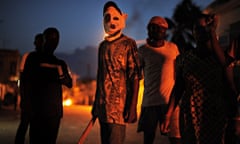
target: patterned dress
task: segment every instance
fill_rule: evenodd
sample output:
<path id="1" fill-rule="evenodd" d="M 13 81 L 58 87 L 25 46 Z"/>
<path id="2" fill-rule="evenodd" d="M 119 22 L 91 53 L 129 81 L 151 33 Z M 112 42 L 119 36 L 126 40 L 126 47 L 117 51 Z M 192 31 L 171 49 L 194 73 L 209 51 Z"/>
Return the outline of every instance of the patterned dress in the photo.
<path id="1" fill-rule="evenodd" d="M 180 125 L 182 139 L 184 144 L 223 144 L 223 137 L 226 124 L 226 112 L 225 89 L 223 77 L 223 69 L 215 57 L 211 55 L 204 57 L 198 57 L 194 51 L 187 51 L 184 55 L 180 55 L 177 59 L 177 71 L 181 73 L 181 75 L 184 80 L 185 91 L 182 97 L 181 104 L 180 112 L 181 126 Z"/>
<path id="2" fill-rule="evenodd" d="M 131 88 L 133 85 L 133 81 L 135 78 L 140 79 L 141 75 L 140 74 L 140 69 L 136 42 L 132 39 L 126 36 L 122 35 L 121 37 L 115 40 L 110 42 L 105 40 L 100 44 L 99 49 L 98 65 L 97 84 L 97 88 L 94 105 L 93 111 L 98 117 L 101 122 L 108 123 L 113 123 L 118 124 L 125 125 L 123 114 L 125 108 L 128 103 L 132 103 L 128 100 L 131 99 Z"/>

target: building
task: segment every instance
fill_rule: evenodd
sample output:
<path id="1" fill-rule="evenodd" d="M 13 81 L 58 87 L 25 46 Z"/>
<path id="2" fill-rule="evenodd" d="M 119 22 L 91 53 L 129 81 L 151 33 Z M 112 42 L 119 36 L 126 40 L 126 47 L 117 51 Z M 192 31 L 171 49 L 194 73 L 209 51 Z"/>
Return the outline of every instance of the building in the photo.
<path id="1" fill-rule="evenodd" d="M 11 82 L 16 82 L 19 78 L 19 70 L 20 58 L 20 54 L 18 50 L 14 50 L 0 49 L 0 101 L 4 99 L 4 96 L 5 94 L 8 90 L 9 89 L 8 86 Z"/>
<path id="2" fill-rule="evenodd" d="M 219 17 L 219 23 L 217 31 L 217 33 L 219 37 L 219 41 L 222 47 L 225 49 L 229 47 L 232 41 L 237 39 L 237 43 L 239 43 L 240 29 L 240 1 L 238 0 L 216 0 L 208 6 L 204 11 L 204 12 L 209 13 L 214 13 L 218 15 Z"/>
<path id="3" fill-rule="evenodd" d="M 19 70 L 18 70 L 20 62 L 20 54 L 18 50 L 8 50 L 0 49 L 0 83 L 8 83 L 10 81 L 14 81 L 18 80 L 19 74 Z"/>

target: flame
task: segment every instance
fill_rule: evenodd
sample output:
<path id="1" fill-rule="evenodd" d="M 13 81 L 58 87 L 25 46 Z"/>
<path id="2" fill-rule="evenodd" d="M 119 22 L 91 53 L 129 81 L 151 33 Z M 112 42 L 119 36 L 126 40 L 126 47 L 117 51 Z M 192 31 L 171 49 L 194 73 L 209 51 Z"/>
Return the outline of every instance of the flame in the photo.
<path id="1" fill-rule="evenodd" d="M 71 106 L 73 103 L 72 99 L 69 98 L 63 101 L 63 106 Z"/>

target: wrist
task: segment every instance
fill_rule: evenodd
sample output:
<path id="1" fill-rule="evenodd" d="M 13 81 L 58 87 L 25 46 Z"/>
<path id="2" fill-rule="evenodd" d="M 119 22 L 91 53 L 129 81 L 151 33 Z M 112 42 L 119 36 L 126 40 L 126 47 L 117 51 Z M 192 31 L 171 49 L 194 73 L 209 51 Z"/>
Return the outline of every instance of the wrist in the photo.
<path id="1" fill-rule="evenodd" d="M 63 79 L 64 77 L 63 73 L 62 75 L 59 75 L 59 79 Z"/>

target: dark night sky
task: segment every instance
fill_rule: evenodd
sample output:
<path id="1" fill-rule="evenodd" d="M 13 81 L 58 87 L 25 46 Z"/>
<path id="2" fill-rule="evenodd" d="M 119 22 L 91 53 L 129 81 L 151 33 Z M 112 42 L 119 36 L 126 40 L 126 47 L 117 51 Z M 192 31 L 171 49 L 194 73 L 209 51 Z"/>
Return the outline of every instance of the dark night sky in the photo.
<path id="1" fill-rule="evenodd" d="M 51 26 L 59 29 L 60 33 L 60 42 L 57 51 L 71 53 L 78 48 L 83 49 L 88 46 L 98 46 L 99 42 L 103 39 L 102 12 L 103 6 L 106 0 L 0 0 L 0 48 L 14 49 L 18 49 L 21 54 L 34 49 L 33 42 L 35 34 L 42 32 L 46 28 Z M 128 14 L 127 24 L 124 33 L 137 40 L 141 40 L 146 38 L 146 25 L 149 19 L 154 15 L 158 15 L 171 18 L 173 12 L 176 5 L 182 1 L 178 0 L 114 0 L 122 10 L 124 12 Z M 203 9 L 214 0 L 192 0 Z"/>

